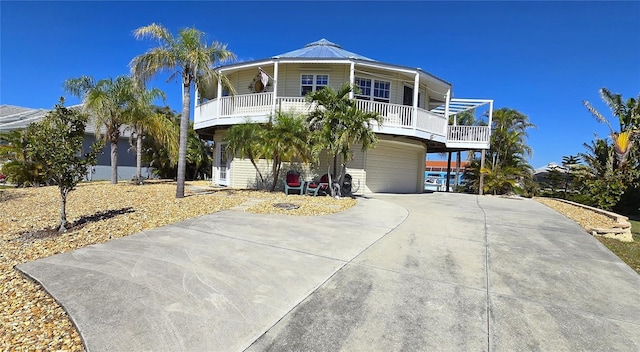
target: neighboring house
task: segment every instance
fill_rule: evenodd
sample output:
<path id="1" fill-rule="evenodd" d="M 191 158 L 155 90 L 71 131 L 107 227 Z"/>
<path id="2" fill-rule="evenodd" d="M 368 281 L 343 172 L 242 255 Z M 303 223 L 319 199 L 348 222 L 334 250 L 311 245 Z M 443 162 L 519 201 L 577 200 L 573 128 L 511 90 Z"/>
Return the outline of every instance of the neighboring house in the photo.
<path id="1" fill-rule="evenodd" d="M 304 114 L 309 112 L 310 106 L 305 100 L 306 93 L 328 87 L 338 90 L 345 82 L 360 87 L 359 94 L 352 94 L 361 110 L 378 112 L 385 120 L 381 128 L 375 127 L 379 141 L 375 148 L 362 152 L 359 147 L 354 147 L 354 159 L 349 163 L 347 172 L 352 175 L 355 193 L 387 192 L 400 193 L 418 193 L 423 191 L 425 178 L 424 169 L 426 153 L 489 148 L 490 127 L 484 126 L 447 126 L 448 117 L 487 104 L 490 126 L 493 100 L 452 99 L 452 84 L 420 69 L 379 62 L 343 49 L 338 45 L 323 39 L 299 49 L 261 60 L 237 63 L 219 67 L 218 71 L 227 77 L 235 89 L 236 95 L 230 96 L 220 82 L 200 89 L 204 93 L 196 99 L 194 114 L 194 127 L 201 137 L 214 140 L 216 149 L 213 168 L 213 183 L 236 188 L 254 188 L 258 185 L 256 173 L 249 161 L 227 155 L 223 140 L 227 129 L 232 125 L 244 123 L 248 117 L 254 122 L 267 122 L 270 115 L 278 111 L 293 111 Z M 327 172 L 327 158 L 322 158 L 316 170 L 296 163 L 285 167 L 299 169 L 307 180 Z M 259 164 L 267 170 L 267 163 L 263 161 Z"/>
<path id="2" fill-rule="evenodd" d="M 50 110 L 44 109 L 37 109 L 6 105 L 0 105 L 0 132 L 4 132 L 24 129 L 32 123 L 40 121 Z M 129 140 L 130 130 L 123 128 L 121 137 L 118 143 L 118 176 L 120 180 L 131 180 L 136 173 L 136 160 L 135 151 L 129 151 L 130 147 Z M 106 143 L 102 153 L 98 156 L 97 165 L 88 171 L 86 180 L 110 180 L 111 176 L 110 149 L 109 143 Z M 95 126 L 90 121 L 85 130 L 85 138 L 83 144 L 84 150 L 88 151 L 90 147 L 95 141 Z M 143 176 L 151 176 L 146 168 L 143 168 Z"/>
<path id="3" fill-rule="evenodd" d="M 549 182 L 549 173 L 554 170 L 556 170 L 563 174 L 564 174 L 570 171 L 564 166 L 558 164 L 554 162 L 547 163 L 547 165 L 534 169 L 533 176 L 534 181 L 544 184 Z"/>
<path id="4" fill-rule="evenodd" d="M 449 173 L 451 188 L 454 184 L 456 167 L 455 160 L 452 165 L 449 165 L 448 161 L 444 160 L 427 160 L 425 163 L 425 190 L 440 190 L 446 188 L 446 183 L 447 173 Z M 458 176 L 458 185 L 463 181 L 463 174 L 470 162 L 468 161 L 461 161 Z"/>

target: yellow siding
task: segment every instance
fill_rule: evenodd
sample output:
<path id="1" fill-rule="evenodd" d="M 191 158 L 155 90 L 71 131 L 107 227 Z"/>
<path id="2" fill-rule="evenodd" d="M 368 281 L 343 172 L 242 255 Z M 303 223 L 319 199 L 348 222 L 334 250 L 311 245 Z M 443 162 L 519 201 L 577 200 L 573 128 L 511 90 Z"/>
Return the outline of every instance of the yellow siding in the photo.
<path id="1" fill-rule="evenodd" d="M 349 65 L 345 64 L 310 64 L 306 65 L 294 64 L 281 64 L 279 67 L 278 96 L 297 97 L 301 96 L 300 87 L 301 74 L 324 74 L 329 75 L 329 86 L 336 90 L 340 88 L 345 83 L 349 82 Z"/>

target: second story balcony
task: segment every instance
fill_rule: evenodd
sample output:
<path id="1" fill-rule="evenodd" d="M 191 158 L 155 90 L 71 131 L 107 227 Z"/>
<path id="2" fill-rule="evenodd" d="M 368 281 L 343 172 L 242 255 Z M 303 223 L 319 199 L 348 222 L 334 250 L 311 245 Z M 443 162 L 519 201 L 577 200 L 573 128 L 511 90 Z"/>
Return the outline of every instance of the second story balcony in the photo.
<path id="1" fill-rule="evenodd" d="M 492 100 L 451 99 L 450 103 L 430 110 L 411 106 L 365 100 L 356 100 L 358 108 L 364 111 L 378 113 L 383 119 L 382 125 L 373 127 L 376 133 L 403 136 L 434 142 L 450 149 L 489 149 L 490 126 L 470 126 L 452 125 L 448 123 L 452 116 L 467 110 L 474 109 L 483 105 L 489 105 L 489 119 L 491 114 Z M 256 123 L 268 122 L 269 116 L 277 112 L 290 112 L 302 114 L 308 114 L 314 107 L 302 97 L 283 97 L 277 96 L 272 92 L 266 92 L 222 97 L 209 100 L 196 106 L 194 113 L 194 126 L 196 130 L 205 128 L 228 126 L 249 121 Z"/>

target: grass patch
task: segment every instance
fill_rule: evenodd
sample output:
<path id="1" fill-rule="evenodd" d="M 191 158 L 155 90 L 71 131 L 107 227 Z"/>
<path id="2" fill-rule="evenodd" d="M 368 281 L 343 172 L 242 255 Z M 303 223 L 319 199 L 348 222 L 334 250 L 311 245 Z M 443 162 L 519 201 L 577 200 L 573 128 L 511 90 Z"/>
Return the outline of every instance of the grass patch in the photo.
<path id="1" fill-rule="evenodd" d="M 621 242 L 617 240 L 600 237 L 597 237 L 603 244 L 633 269 L 640 274 L 640 221 L 629 220 L 632 226 L 632 231 L 634 242 Z"/>

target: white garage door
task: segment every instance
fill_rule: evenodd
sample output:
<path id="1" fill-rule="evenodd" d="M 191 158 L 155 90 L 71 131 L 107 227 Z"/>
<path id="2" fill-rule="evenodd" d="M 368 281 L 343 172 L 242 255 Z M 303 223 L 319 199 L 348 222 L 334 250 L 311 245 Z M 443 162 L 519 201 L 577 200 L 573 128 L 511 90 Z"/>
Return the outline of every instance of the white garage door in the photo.
<path id="1" fill-rule="evenodd" d="M 367 152 L 366 171 L 366 184 L 371 192 L 406 193 L 416 193 L 418 188 L 418 178 L 423 171 L 418 169 L 424 164 L 424 150 L 419 146 L 408 144 L 402 144 L 379 140 L 374 149 Z"/>

